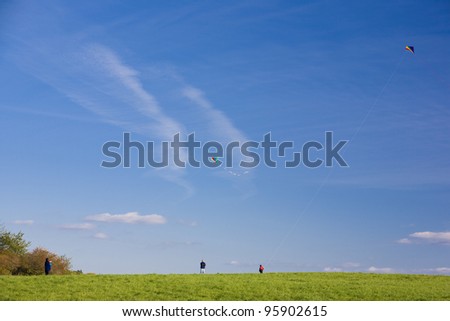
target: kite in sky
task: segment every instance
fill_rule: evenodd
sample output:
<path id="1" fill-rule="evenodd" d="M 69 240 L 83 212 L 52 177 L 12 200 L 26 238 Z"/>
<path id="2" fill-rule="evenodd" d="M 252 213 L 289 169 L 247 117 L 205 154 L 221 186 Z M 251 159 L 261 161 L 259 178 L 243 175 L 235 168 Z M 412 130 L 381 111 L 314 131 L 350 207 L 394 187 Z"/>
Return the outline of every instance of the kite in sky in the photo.
<path id="1" fill-rule="evenodd" d="M 409 51 L 414 54 L 414 47 L 412 46 L 407 46 L 406 45 L 405 50 Z"/>

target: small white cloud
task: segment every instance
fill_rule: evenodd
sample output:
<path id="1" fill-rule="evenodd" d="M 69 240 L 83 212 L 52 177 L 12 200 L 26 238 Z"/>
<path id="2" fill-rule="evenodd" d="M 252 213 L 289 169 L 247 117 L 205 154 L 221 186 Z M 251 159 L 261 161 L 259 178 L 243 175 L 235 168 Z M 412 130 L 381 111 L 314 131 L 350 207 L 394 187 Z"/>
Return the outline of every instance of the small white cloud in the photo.
<path id="1" fill-rule="evenodd" d="M 16 220 L 12 222 L 13 224 L 20 225 L 30 225 L 34 224 L 34 221 L 32 220 Z"/>
<path id="2" fill-rule="evenodd" d="M 411 237 L 415 238 L 415 239 L 429 242 L 434 243 L 450 243 L 450 232 L 435 232 L 425 231 L 423 232 L 416 232 L 409 235 Z"/>
<path id="3" fill-rule="evenodd" d="M 89 230 L 95 228 L 95 225 L 94 225 L 90 223 L 82 223 L 78 224 L 66 224 L 59 227 L 63 229 L 74 230 Z"/>
<path id="4" fill-rule="evenodd" d="M 99 232 L 93 235 L 95 236 L 92 237 L 99 239 L 107 239 L 108 237 L 105 233 Z"/>
<path id="5" fill-rule="evenodd" d="M 368 272 L 375 273 L 394 273 L 394 269 L 387 267 L 377 268 L 379 267 L 377 267 L 372 266 L 368 268 Z"/>
<path id="6" fill-rule="evenodd" d="M 240 265 L 239 261 L 233 260 L 229 262 L 229 265 L 238 266 Z"/>
<path id="7" fill-rule="evenodd" d="M 325 267 L 324 270 L 324 272 L 341 272 L 343 271 L 342 268 L 332 267 Z"/>
<path id="8" fill-rule="evenodd" d="M 411 244 L 412 242 L 411 240 L 407 238 L 405 238 L 398 240 L 397 243 L 402 244 Z"/>
<path id="9" fill-rule="evenodd" d="M 436 273 L 443 274 L 450 274 L 450 268 L 448 267 L 438 267 L 440 268 L 431 269 L 431 271 Z"/>
<path id="10" fill-rule="evenodd" d="M 112 214 L 108 213 L 98 214 L 86 217 L 86 220 L 92 221 L 112 223 L 119 223 L 134 224 L 138 223 L 151 224 L 165 224 L 167 220 L 164 216 L 158 214 L 142 215 L 136 212 L 131 212 L 124 214 Z"/>

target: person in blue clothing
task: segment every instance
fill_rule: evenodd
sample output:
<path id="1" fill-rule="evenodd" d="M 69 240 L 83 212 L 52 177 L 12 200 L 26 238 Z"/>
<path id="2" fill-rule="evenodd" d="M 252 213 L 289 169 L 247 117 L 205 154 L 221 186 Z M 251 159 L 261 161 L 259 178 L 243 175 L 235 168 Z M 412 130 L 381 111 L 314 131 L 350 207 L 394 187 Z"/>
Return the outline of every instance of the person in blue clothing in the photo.
<path id="1" fill-rule="evenodd" d="M 200 263 L 200 273 L 203 274 L 205 273 L 206 265 L 206 263 L 202 260 Z"/>
<path id="2" fill-rule="evenodd" d="M 48 275 L 50 272 L 52 268 L 52 262 L 48 259 L 50 258 L 46 258 L 44 266 L 45 274 L 46 275 Z"/>

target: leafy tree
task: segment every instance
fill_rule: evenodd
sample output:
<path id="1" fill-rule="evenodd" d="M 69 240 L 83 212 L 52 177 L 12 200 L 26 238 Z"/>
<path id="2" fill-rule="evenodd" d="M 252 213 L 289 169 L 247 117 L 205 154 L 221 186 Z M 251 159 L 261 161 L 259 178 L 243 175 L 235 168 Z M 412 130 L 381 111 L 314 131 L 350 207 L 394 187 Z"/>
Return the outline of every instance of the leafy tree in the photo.
<path id="1" fill-rule="evenodd" d="M 20 255 L 24 255 L 27 251 L 30 244 L 30 242 L 25 241 L 23 237 L 24 235 L 22 232 L 14 233 L 7 231 L 2 227 L 0 227 L 0 253 L 5 252 L 10 252 L 14 254 Z"/>
<path id="2" fill-rule="evenodd" d="M 11 274 L 20 266 L 21 256 L 25 254 L 30 243 L 25 241 L 23 238 L 23 232 L 13 233 L 6 231 L 4 227 L 0 225 L 0 275 L 7 275 Z"/>

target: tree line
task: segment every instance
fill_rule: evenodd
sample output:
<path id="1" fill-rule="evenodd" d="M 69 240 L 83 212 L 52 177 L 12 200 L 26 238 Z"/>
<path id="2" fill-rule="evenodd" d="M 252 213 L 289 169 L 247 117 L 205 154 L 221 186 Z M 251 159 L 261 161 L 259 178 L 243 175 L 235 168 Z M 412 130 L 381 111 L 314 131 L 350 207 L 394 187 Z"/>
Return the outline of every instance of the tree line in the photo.
<path id="1" fill-rule="evenodd" d="M 53 253 L 42 247 L 37 247 L 30 251 L 29 248 L 31 243 L 24 239 L 24 233 L 21 232 L 15 233 L 8 231 L 2 226 L 0 226 L 0 275 L 40 275 L 44 274 L 44 264 L 46 257 L 53 262 L 51 274 L 59 274 L 59 275 L 76 273 L 81 271 L 71 271 L 71 262 L 69 258 L 64 255 L 60 255 Z"/>

